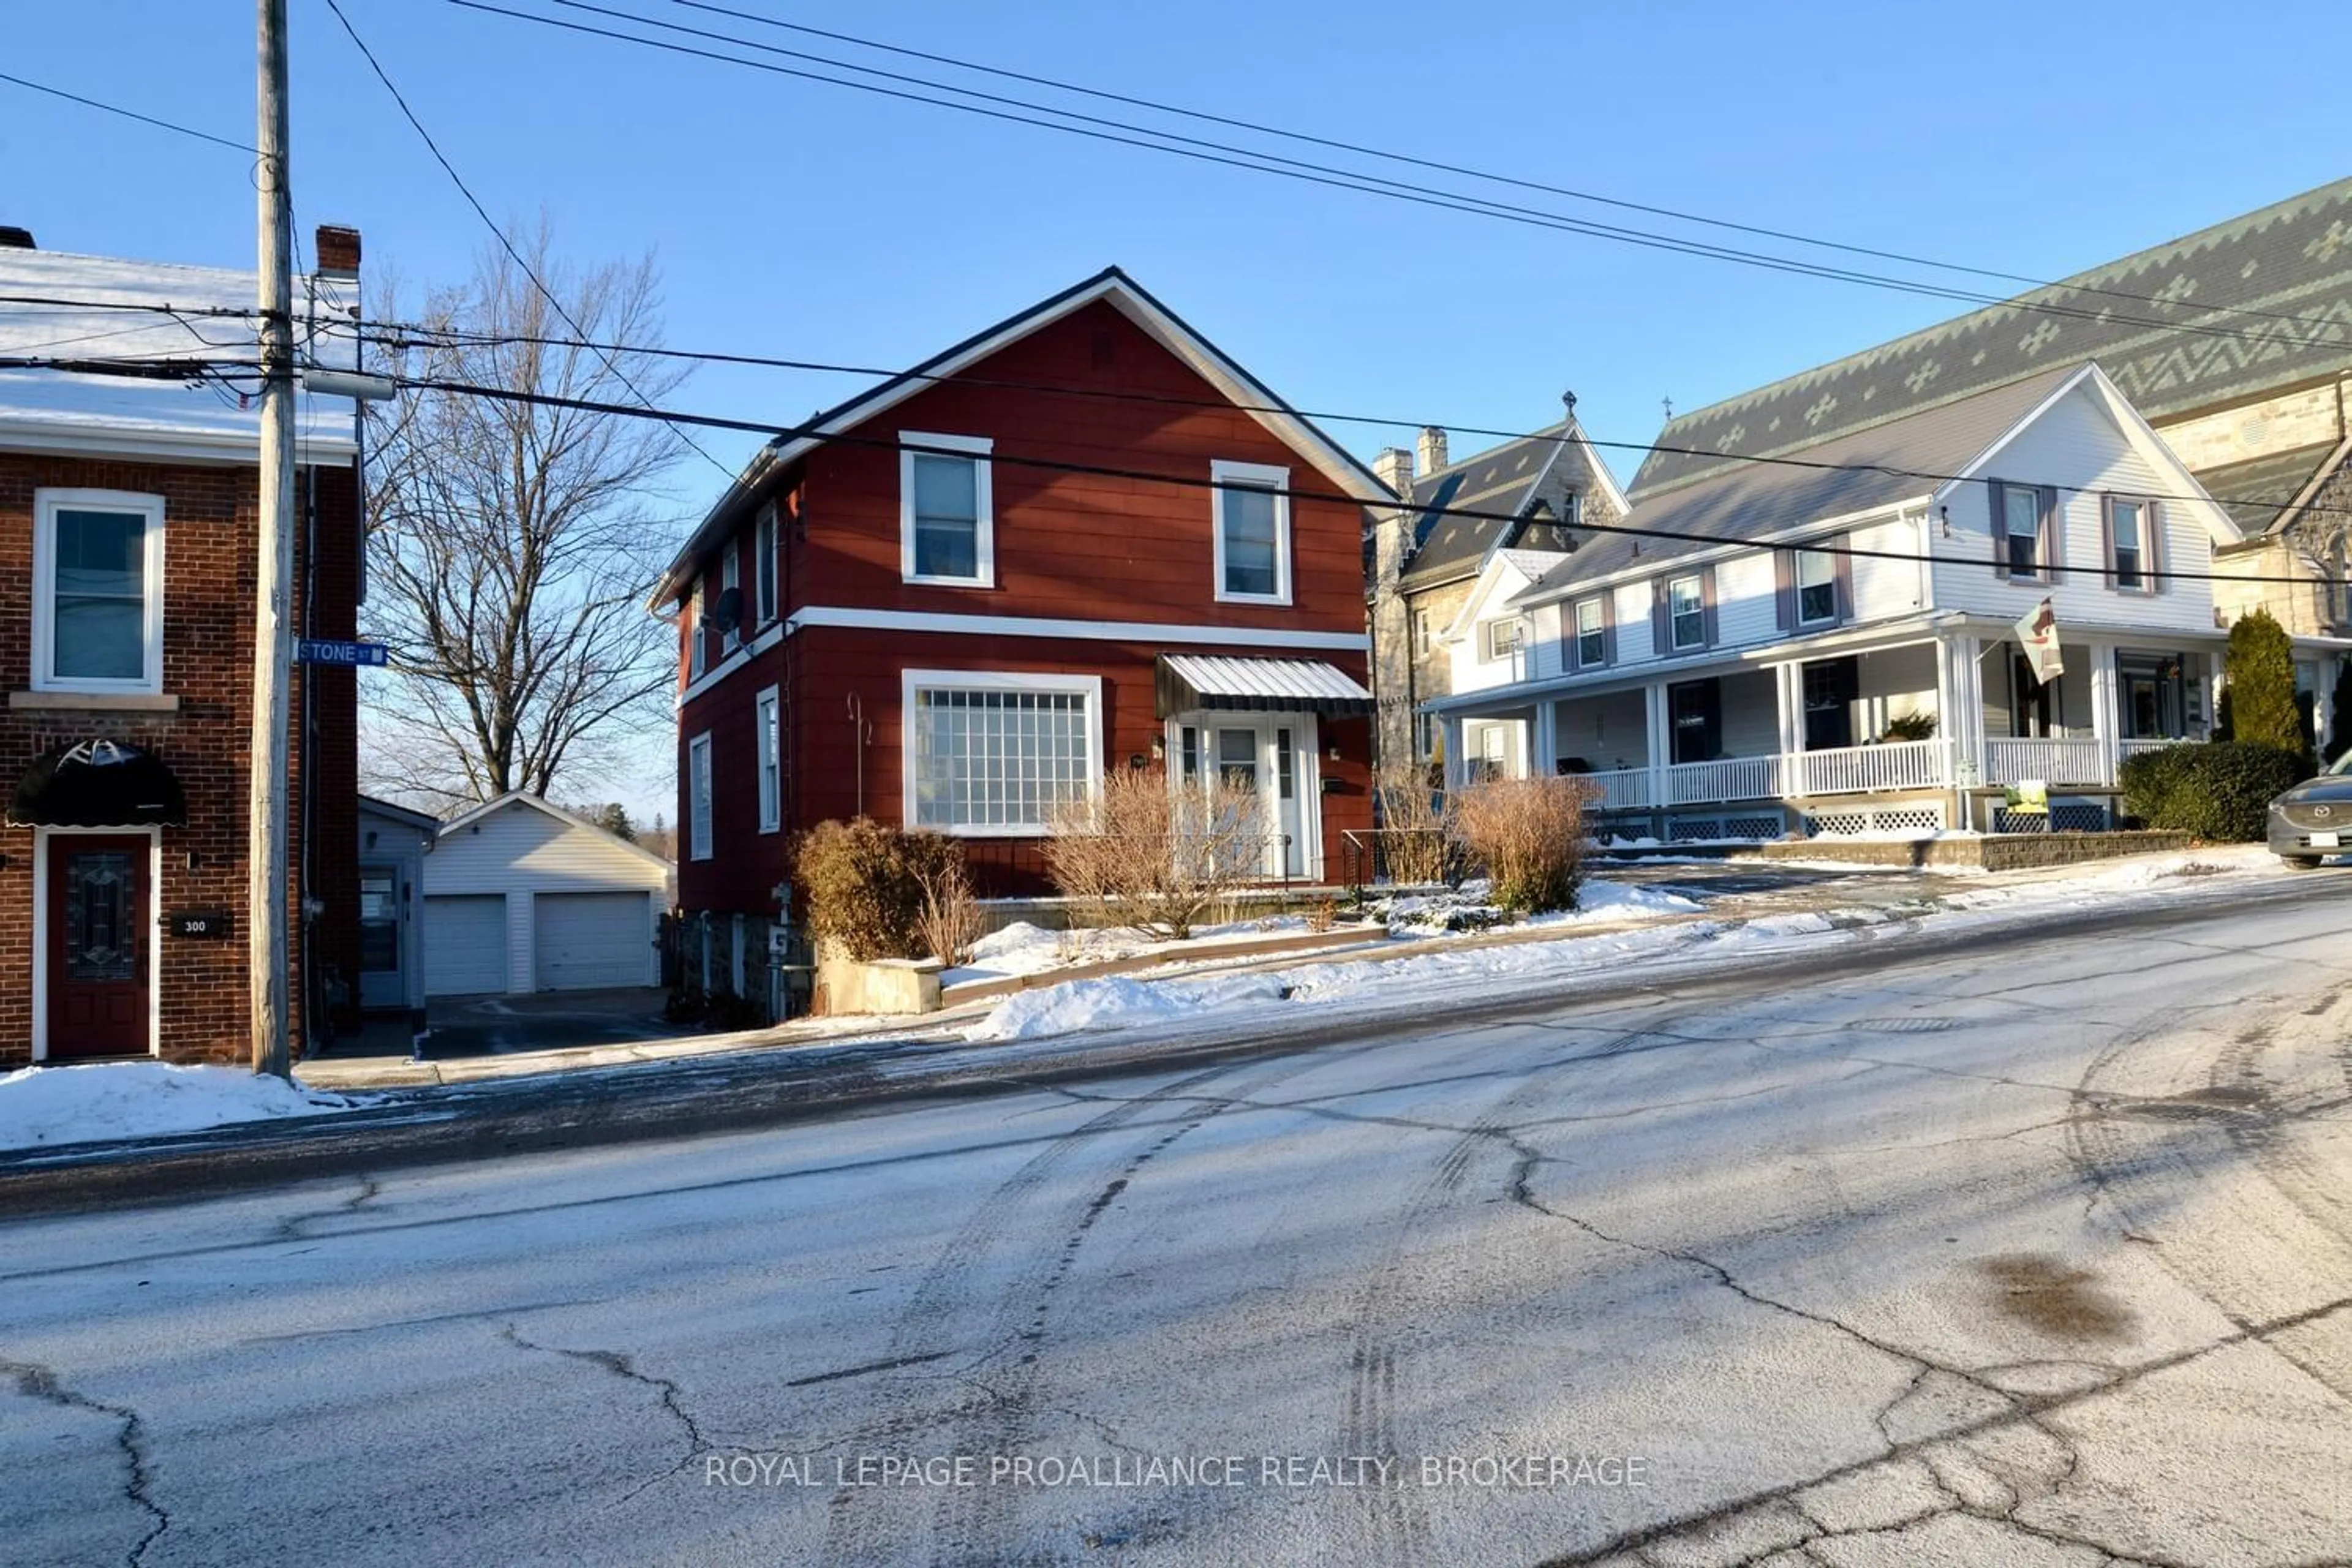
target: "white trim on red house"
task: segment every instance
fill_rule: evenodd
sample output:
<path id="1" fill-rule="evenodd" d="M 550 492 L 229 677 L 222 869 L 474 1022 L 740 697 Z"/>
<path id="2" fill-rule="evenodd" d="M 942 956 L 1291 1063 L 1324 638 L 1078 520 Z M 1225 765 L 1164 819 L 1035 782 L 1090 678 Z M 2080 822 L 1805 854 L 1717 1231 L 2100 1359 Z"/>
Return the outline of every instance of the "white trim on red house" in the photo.
<path id="1" fill-rule="evenodd" d="M 688 808 L 689 816 L 687 830 L 688 858 L 706 862 L 714 857 L 715 835 L 712 821 L 715 806 L 715 783 L 711 761 L 711 733 L 706 730 L 691 738 L 688 744 Z"/>
<path id="2" fill-rule="evenodd" d="M 772 683 L 757 692 L 754 702 L 755 768 L 758 795 L 758 833 L 765 835 L 780 831 L 782 795 L 782 753 L 780 688 Z"/>
<path id="3" fill-rule="evenodd" d="M 901 578 L 907 584 L 984 588 L 994 586 L 993 558 L 992 437 L 898 431 L 898 441 L 940 450 L 926 452 L 901 446 L 899 458 Z M 917 571 L 915 463 L 919 457 L 966 455 L 975 459 L 975 574 L 970 577 L 921 574 Z"/>
<path id="4" fill-rule="evenodd" d="M 1311 632 L 1273 628 L 901 611 L 841 606 L 808 606 L 795 612 L 785 623 L 787 630 L 821 626 L 979 636 L 1015 636 L 1104 641 L 1363 652 L 1370 647 L 1367 634 Z"/>
<path id="5" fill-rule="evenodd" d="M 31 616 L 30 685 L 34 691 L 158 695 L 162 692 L 163 671 L 163 631 L 166 501 L 162 494 L 92 489 L 42 488 L 35 490 Z M 53 673 L 56 575 L 56 517 L 58 510 L 76 509 L 140 514 L 142 518 L 143 669 L 139 679 L 59 678 Z"/>
<path id="6" fill-rule="evenodd" d="M 917 729 L 910 720 L 919 689 L 1035 691 L 1080 694 L 1087 700 L 1088 792 L 1099 792 L 1104 765 L 1103 678 L 1030 672 L 999 672 L 908 668 L 902 671 L 900 714 L 902 793 L 900 826 L 911 831 L 919 827 L 951 837 L 993 838 L 1045 837 L 1046 825 L 928 825 L 918 821 Z"/>
<path id="7" fill-rule="evenodd" d="M 38 1064 L 47 1058 L 48 893 L 48 851 L 51 841 L 58 837 L 131 837 L 143 835 L 149 839 L 150 918 L 148 923 L 147 973 L 149 1057 L 161 1057 L 161 944 L 163 937 L 163 875 L 161 827 L 153 826 L 92 827 L 36 826 L 33 830 L 33 906 L 31 1003 L 31 1060 Z"/>
<path id="8" fill-rule="evenodd" d="M 1291 471 L 1286 467 L 1216 459 L 1210 464 L 1213 487 L 1265 488 L 1274 491 L 1276 542 L 1276 591 L 1269 595 L 1234 593 L 1226 588 L 1225 563 L 1224 489 L 1210 489 L 1213 597 L 1217 602 L 1284 606 L 1292 604 L 1293 591 L 1291 502 L 1288 493 Z"/>

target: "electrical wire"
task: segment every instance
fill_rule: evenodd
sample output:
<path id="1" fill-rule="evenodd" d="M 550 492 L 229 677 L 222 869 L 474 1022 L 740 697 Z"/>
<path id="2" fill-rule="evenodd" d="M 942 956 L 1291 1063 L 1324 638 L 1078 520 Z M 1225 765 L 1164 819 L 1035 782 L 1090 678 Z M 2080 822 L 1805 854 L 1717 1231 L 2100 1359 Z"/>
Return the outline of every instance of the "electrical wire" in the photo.
<path id="1" fill-rule="evenodd" d="M 167 131 L 258 157 L 258 150 L 238 142 L 11 74 L 0 71 L 0 80 Z"/>
<path id="2" fill-rule="evenodd" d="M 2323 337 L 2299 338 L 2274 332 L 2261 334 L 2217 325 L 2117 316 L 2111 308 L 2090 309 L 1887 276 L 1630 228 L 1213 142 L 792 50 L 729 35 L 653 19 L 579 0 L 551 0 L 547 3 L 754 50 L 806 60 L 995 103 L 1014 104 L 1057 121 L 950 100 L 614 30 L 477 0 L 446 0 L 458 7 L 648 48 L 835 86 L 1234 168 L 1541 228 L 1601 238 L 1653 249 L 1979 306 L 1996 306 L 2097 324 L 2129 326 L 2306 348 L 2340 346 L 2347 341 L 2343 330 L 2330 326 Z M 1089 128 L 1113 126 L 1132 135 Z M 2304 318 L 2280 318 L 2310 325 Z"/>
<path id="3" fill-rule="evenodd" d="M 2061 289 L 2162 307 L 2177 303 L 2156 296 L 2058 280 L 1831 239 L 1586 191 L 1276 126 L 898 45 L 700 0 L 669 0 L 680 7 L 967 71 L 1367 157 L 1709 227 L 1869 258 L 2024 285 L 2032 289 Z M 2221 306 L 2206 309 L 2323 327 L 2325 321 L 2291 313 Z"/>
<path id="4" fill-rule="evenodd" d="M 431 154 L 511 260 L 576 336 L 585 341 L 587 332 L 490 216 L 410 106 L 372 49 L 361 37 L 337 0 L 326 0 L 329 8 Z M 607 370 L 649 410 L 654 404 L 611 354 L 599 354 Z M 673 431 L 689 447 L 730 481 L 734 473 L 684 431 Z"/>

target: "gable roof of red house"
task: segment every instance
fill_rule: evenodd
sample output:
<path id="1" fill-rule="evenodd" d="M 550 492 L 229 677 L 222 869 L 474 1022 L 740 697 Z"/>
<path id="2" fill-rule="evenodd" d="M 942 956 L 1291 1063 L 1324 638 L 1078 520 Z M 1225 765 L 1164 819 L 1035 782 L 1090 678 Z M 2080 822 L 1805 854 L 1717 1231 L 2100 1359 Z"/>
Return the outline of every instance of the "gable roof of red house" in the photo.
<path id="1" fill-rule="evenodd" d="M 761 447 L 714 505 L 664 572 L 648 601 L 657 613 L 689 592 L 697 561 L 737 525 L 768 479 L 830 438 L 846 434 L 908 398 L 1097 300 L 1118 310 L 1307 460 L 1336 489 L 1368 504 L 1394 503 L 1395 496 L 1366 466 L 1117 267 L 1111 267 L 972 335 L 933 356 L 823 412 Z"/>

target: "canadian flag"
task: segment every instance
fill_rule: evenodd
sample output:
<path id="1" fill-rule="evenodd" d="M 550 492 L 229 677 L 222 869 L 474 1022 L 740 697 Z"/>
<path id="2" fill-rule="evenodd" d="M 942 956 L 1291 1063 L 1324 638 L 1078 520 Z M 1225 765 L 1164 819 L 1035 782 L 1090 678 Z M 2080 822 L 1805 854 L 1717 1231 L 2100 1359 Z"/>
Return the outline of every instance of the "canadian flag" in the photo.
<path id="1" fill-rule="evenodd" d="M 2015 630 L 2022 651 L 2039 682 L 2046 685 L 2058 679 L 2064 671 L 2053 602 L 2046 596 L 2036 607 L 2015 624 Z"/>

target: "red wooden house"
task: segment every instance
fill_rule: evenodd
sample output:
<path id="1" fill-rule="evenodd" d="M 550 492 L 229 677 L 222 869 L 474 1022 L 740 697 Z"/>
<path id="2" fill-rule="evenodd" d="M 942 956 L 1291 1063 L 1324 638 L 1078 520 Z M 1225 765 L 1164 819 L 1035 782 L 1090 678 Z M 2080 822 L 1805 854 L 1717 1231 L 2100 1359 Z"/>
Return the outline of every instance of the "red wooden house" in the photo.
<path id="1" fill-rule="evenodd" d="M 1393 499 L 1368 469 L 1116 268 L 1066 289 L 824 414 L 761 451 L 710 510 L 657 585 L 653 608 L 678 616 L 679 902 L 687 913 L 774 919 L 793 835 L 820 821 L 864 816 L 964 838 L 984 891 L 1036 890 L 1045 803 L 1117 767 L 1162 771 L 1174 789 L 1221 775 L 1248 781 L 1268 798 L 1267 877 L 1315 879 L 1340 866 L 1342 832 L 1370 826 L 1369 691 L 1360 548 L 1364 506 Z"/>

